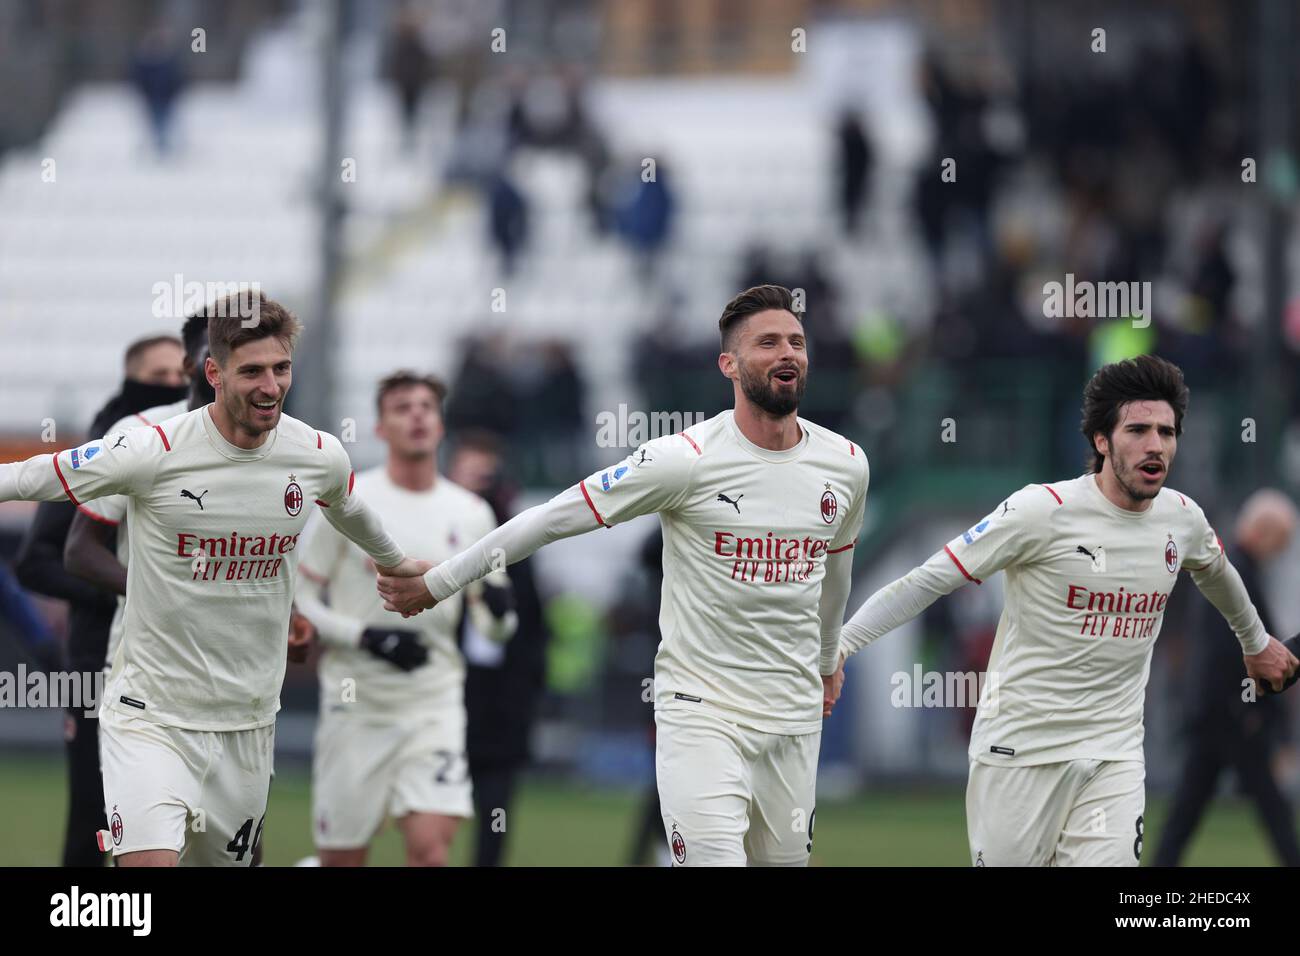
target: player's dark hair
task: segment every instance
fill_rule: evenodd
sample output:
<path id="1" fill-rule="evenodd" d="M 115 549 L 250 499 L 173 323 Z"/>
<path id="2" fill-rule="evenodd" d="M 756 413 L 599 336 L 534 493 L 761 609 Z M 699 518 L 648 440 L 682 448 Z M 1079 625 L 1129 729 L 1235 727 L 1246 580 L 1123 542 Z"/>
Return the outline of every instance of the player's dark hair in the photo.
<path id="1" fill-rule="evenodd" d="M 181 337 L 186 355 L 192 359 L 206 342 L 209 316 L 206 308 L 187 318 L 183 326 Z"/>
<path id="2" fill-rule="evenodd" d="M 269 337 L 276 337 L 292 352 L 302 331 L 302 324 L 288 309 L 258 291 L 255 297 L 246 292 L 236 292 L 216 300 L 205 308 L 208 319 L 209 354 L 218 365 L 225 365 L 233 351 L 247 343 Z"/>
<path id="3" fill-rule="evenodd" d="M 794 310 L 793 296 L 790 290 L 782 286 L 767 284 L 749 288 L 735 296 L 725 307 L 718 324 L 722 351 L 730 353 L 736 334 L 750 316 L 769 310 L 784 310 L 803 320 Z"/>
<path id="4" fill-rule="evenodd" d="M 163 334 L 140 339 L 129 346 L 124 357 L 124 366 L 129 377 L 132 368 L 148 350 L 163 344 L 182 345 L 181 341 L 174 335 Z"/>
<path id="5" fill-rule="evenodd" d="M 415 372 L 403 369 L 388 375 L 378 383 L 376 394 L 376 409 L 378 414 L 382 416 L 384 398 L 395 390 L 412 386 L 421 386 L 429 388 L 437 399 L 440 411 L 449 390 L 442 380 L 432 375 L 421 375 Z"/>
<path id="6" fill-rule="evenodd" d="M 1118 421 L 1120 409 L 1126 403 L 1144 400 L 1166 401 L 1174 411 L 1175 435 L 1181 435 L 1182 421 L 1188 407 L 1190 394 L 1180 369 L 1172 363 L 1153 355 L 1144 355 L 1103 366 L 1094 374 L 1085 387 L 1083 395 L 1081 430 L 1092 450 L 1091 466 L 1094 473 L 1102 472 L 1105 457 L 1096 447 L 1094 436 L 1099 432 L 1110 438 Z"/>

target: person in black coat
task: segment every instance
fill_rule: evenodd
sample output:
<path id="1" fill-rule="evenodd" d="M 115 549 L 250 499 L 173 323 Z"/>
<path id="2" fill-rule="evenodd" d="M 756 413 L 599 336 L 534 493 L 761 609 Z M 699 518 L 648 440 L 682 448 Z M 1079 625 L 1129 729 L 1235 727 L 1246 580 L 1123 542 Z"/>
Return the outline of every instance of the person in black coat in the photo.
<path id="1" fill-rule="evenodd" d="M 1188 683 L 1191 705 L 1187 725 L 1190 741 L 1171 811 L 1155 856 L 1155 866 L 1176 866 L 1214 794 L 1221 772 L 1231 767 L 1247 796 L 1254 802 L 1273 848 L 1284 865 L 1300 866 L 1300 854 L 1291 805 L 1274 778 L 1270 764 L 1286 719 L 1281 696 L 1252 700 L 1238 641 L 1221 617 L 1201 598 L 1192 617 L 1191 671 Z M 1296 523 L 1296 512 L 1290 501 L 1281 493 L 1267 488 L 1252 495 L 1243 506 L 1228 555 L 1260 613 L 1268 633 L 1275 634 L 1262 598 L 1260 566 L 1287 549 Z"/>
<path id="2" fill-rule="evenodd" d="M 70 673 L 97 672 L 104 668 L 111 622 L 117 597 L 66 571 L 63 558 L 66 539 L 77 510 L 72 501 L 41 502 L 18 550 L 14 570 L 19 583 L 29 591 L 68 602 L 68 640 L 62 664 Z M 81 708 L 69 709 L 65 717 L 65 744 L 68 760 L 69 803 L 62 860 L 62 866 L 101 866 L 104 858 L 97 844 L 97 832 L 106 827 L 99 761 L 97 727 Z M 186 395 L 187 383 L 183 369 L 184 354 L 181 341 L 173 336 L 159 336 L 138 341 L 126 351 L 123 387 L 96 414 L 87 435 L 101 436 L 120 419 L 152 407 L 177 401 Z"/>
<path id="3" fill-rule="evenodd" d="M 514 822 L 509 814 L 518 773 L 530 760 L 529 735 L 545 680 L 545 646 L 549 636 L 543 617 L 543 606 L 534 578 L 531 558 L 510 565 L 506 570 L 511 582 L 518 621 L 517 633 L 503 646 L 493 645 L 468 633 L 468 617 L 463 615 L 459 632 L 466 659 L 465 701 L 467 716 L 467 748 L 475 811 L 476 846 L 474 860 L 475 866 L 499 866 Z M 504 458 L 499 439 L 487 432 L 466 432 L 456 437 L 446 472 L 448 479 L 488 500 L 500 525 L 511 518 L 515 492 L 504 476 Z"/>

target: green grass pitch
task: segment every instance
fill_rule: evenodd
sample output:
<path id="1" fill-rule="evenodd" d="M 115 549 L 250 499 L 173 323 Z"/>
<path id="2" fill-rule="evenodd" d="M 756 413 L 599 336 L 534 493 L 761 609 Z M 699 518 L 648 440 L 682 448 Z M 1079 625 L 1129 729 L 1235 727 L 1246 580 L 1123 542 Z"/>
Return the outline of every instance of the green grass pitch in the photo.
<path id="1" fill-rule="evenodd" d="M 868 792 L 854 798 L 826 802 L 817 809 L 814 865 L 969 866 L 961 790 L 936 791 Z M 511 832 L 506 864 L 521 866 L 606 866 L 623 864 L 639 810 L 640 794 L 622 790 L 597 790 L 524 779 L 507 824 Z M 58 862 L 66 802 L 64 768 L 59 756 L 0 755 L 0 865 L 51 865 Z M 1185 861 L 1189 866 L 1273 865 L 1275 861 L 1249 804 L 1225 799 L 1215 804 L 1198 832 Z M 276 775 L 264 834 L 267 865 L 290 865 L 311 854 L 309 775 L 305 766 L 285 764 Z M 404 858 L 398 833 L 389 825 L 372 847 L 371 864 L 400 865 Z M 1147 803 L 1145 856 L 1153 855 L 1165 813 L 1165 801 L 1154 797 Z M 469 856 L 469 831 L 462 828 L 453 851 L 453 863 L 463 865 Z"/>

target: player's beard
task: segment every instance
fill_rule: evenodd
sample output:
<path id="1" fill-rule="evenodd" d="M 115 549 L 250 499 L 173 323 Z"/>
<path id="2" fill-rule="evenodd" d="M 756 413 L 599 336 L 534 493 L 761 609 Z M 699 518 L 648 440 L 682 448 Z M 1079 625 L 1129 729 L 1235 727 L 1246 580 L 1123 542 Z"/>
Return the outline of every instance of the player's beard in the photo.
<path id="1" fill-rule="evenodd" d="M 253 403 L 255 399 L 251 394 L 247 396 L 233 396 L 235 408 L 227 404 L 227 413 L 236 424 L 247 433 L 255 435 L 271 431 L 277 426 L 282 408 L 278 407 L 276 415 L 268 422 L 259 421 L 256 416 Z"/>
<path id="2" fill-rule="evenodd" d="M 805 391 L 807 382 L 806 370 L 795 369 L 797 377 L 793 391 L 782 388 L 779 392 L 770 375 L 757 374 L 742 360 L 737 359 L 737 363 L 740 374 L 740 382 L 743 393 L 753 404 L 774 417 L 784 417 L 796 411 Z"/>
<path id="3" fill-rule="evenodd" d="M 1152 491 L 1136 486 L 1131 480 L 1133 475 L 1138 472 L 1138 468 L 1130 468 L 1115 458 L 1112 462 L 1114 474 L 1117 482 L 1132 499 L 1136 501 L 1147 500 L 1155 498 L 1163 487 L 1164 481 L 1168 474 L 1168 465 L 1166 465 L 1161 480 Z M 1150 459 L 1143 459 L 1144 462 Z"/>

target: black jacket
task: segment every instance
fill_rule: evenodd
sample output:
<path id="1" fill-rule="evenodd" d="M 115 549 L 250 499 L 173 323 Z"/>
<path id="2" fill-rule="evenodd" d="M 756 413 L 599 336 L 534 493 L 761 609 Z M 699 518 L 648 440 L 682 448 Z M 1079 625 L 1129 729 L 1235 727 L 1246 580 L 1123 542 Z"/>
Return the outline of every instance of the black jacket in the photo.
<path id="1" fill-rule="evenodd" d="M 1247 677 L 1239 641 L 1222 616 L 1205 598 L 1199 597 L 1189 618 L 1191 713 L 1193 725 L 1203 725 L 1206 731 L 1223 730 L 1229 721 L 1235 726 L 1253 714 L 1271 721 L 1280 716 L 1276 699 L 1268 698 L 1249 703 L 1242 700 L 1243 682 Z M 1267 632 L 1276 636 L 1263 597 L 1259 567 L 1247 553 L 1234 545 L 1227 549 L 1226 555 L 1240 575 L 1250 597 L 1260 614 Z"/>

